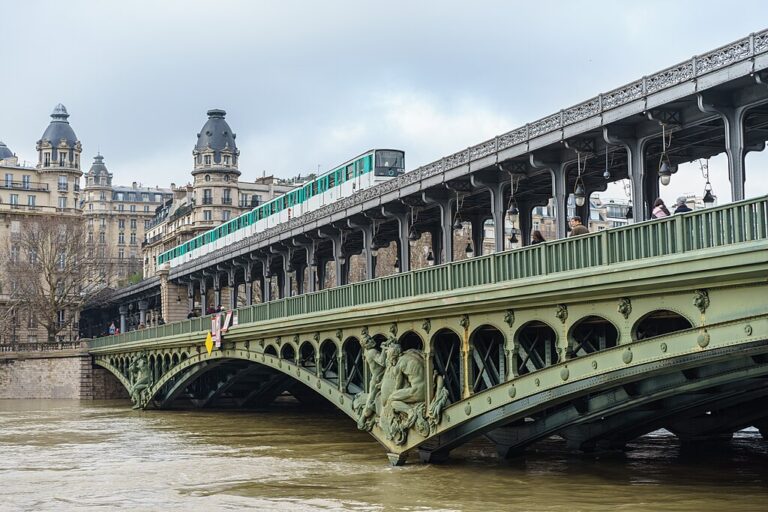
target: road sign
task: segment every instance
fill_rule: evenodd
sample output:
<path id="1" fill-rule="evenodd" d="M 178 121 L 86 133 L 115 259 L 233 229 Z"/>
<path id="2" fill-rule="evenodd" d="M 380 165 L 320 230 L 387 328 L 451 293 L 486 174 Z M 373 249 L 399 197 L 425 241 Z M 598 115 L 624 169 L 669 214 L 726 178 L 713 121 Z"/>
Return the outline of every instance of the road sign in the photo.
<path id="1" fill-rule="evenodd" d="M 213 341 L 211 332 L 209 331 L 206 337 L 205 344 L 208 354 L 209 355 L 211 354 L 213 347 Z"/>

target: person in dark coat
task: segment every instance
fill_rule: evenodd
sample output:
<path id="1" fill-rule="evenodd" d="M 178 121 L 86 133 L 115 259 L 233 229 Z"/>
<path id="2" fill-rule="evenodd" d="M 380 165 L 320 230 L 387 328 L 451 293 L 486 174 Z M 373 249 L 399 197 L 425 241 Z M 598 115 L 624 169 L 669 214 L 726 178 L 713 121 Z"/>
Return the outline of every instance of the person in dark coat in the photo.
<path id="1" fill-rule="evenodd" d="M 540 230 L 534 230 L 531 235 L 531 245 L 539 244 L 540 243 L 545 242 L 545 240 Z"/>
<path id="2" fill-rule="evenodd" d="M 676 214 L 678 213 L 682 213 L 692 211 L 692 210 L 689 206 L 688 208 L 686 201 L 686 197 L 682 196 L 677 198 L 675 206 L 676 206 L 674 213 Z"/>

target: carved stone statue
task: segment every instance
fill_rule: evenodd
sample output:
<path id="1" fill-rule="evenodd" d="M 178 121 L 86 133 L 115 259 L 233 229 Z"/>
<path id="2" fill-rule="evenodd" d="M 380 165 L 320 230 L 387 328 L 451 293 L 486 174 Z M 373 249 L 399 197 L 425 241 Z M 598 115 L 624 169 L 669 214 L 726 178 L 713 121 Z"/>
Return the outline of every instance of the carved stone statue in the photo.
<path id="1" fill-rule="evenodd" d="M 371 377 L 368 393 L 359 393 L 352 404 L 358 418 L 358 429 L 369 431 L 376 425 L 380 428 L 387 438 L 397 445 L 405 444 L 410 429 L 414 427 L 421 436 L 427 437 L 433 432 L 439 423 L 441 414 L 448 400 L 447 391 L 444 387 L 442 377 L 436 377 L 436 397 L 427 414 L 426 399 L 428 381 L 426 376 L 424 355 L 421 350 L 410 349 L 403 352 L 396 338 L 392 335 L 382 345 L 382 351 L 376 350 L 374 340 L 365 334 L 363 340 L 364 355 Z"/>
<path id="2" fill-rule="evenodd" d="M 146 354 L 142 354 L 134 357 L 129 367 L 129 374 L 131 383 L 130 396 L 134 404 L 133 408 L 137 409 L 141 407 L 141 403 L 143 396 L 145 390 L 151 386 L 151 374 Z"/>

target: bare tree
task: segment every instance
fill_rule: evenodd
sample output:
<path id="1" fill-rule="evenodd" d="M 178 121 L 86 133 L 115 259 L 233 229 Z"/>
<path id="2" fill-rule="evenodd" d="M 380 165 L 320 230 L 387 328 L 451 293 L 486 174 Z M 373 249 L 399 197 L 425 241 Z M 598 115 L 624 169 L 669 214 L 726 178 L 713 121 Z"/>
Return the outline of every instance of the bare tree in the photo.
<path id="1" fill-rule="evenodd" d="M 93 248 L 85 243 L 86 237 L 85 225 L 80 217 L 46 217 L 25 217 L 8 235 L 4 253 L 5 287 L 9 288 L 6 308 L 13 309 L 16 314 L 21 310 L 26 310 L 30 316 L 29 323 L 31 327 L 41 326 L 46 329 L 48 342 L 55 342 L 58 333 L 72 327 L 82 306 L 90 296 L 106 284 L 111 273 L 111 265 L 103 247 L 99 254 L 93 254 Z"/>

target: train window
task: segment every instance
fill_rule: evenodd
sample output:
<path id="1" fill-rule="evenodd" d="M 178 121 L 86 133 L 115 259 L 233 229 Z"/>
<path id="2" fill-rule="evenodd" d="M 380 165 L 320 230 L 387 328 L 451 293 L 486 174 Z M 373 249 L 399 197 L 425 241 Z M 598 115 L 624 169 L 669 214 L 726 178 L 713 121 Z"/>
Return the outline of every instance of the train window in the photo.
<path id="1" fill-rule="evenodd" d="M 378 167 L 393 168 L 400 169 L 404 168 L 403 155 L 401 151 L 376 151 L 376 166 Z"/>
<path id="2" fill-rule="evenodd" d="M 346 168 L 346 179 L 347 181 L 353 179 L 355 176 L 355 165 L 353 164 L 349 164 Z"/>
<path id="3" fill-rule="evenodd" d="M 326 190 L 335 186 L 335 173 L 332 173 L 327 176 L 326 180 Z"/>

